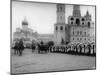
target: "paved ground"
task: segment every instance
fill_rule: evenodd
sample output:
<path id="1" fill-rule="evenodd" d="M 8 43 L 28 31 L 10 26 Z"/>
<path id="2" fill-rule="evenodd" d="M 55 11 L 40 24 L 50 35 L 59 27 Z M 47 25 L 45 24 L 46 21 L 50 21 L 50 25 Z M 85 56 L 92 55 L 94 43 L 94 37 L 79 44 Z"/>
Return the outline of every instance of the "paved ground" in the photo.
<path id="1" fill-rule="evenodd" d="M 72 55 L 55 53 L 39 54 L 37 52 L 33 53 L 30 51 L 32 50 L 26 49 L 23 54 L 23 56 L 16 56 L 12 54 L 12 73 L 25 73 L 34 72 L 38 72 L 53 71 L 67 70 L 82 69 L 88 69 L 95 68 L 95 57 L 85 56 Z"/>

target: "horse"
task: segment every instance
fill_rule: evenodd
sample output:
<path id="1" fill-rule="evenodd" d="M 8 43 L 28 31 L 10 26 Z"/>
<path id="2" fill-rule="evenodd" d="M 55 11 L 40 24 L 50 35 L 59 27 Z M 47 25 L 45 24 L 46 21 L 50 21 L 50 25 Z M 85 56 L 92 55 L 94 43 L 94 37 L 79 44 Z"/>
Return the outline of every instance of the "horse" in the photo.
<path id="1" fill-rule="evenodd" d="M 38 44 L 38 53 L 44 52 L 47 53 L 49 49 L 48 45 L 46 44 Z"/>
<path id="2" fill-rule="evenodd" d="M 23 41 L 21 39 L 20 41 L 16 41 L 14 48 L 14 52 L 15 56 L 16 54 L 20 56 L 21 56 L 24 49 Z"/>
<path id="3" fill-rule="evenodd" d="M 14 55 L 18 54 L 18 41 L 16 41 L 14 47 Z"/>
<path id="4" fill-rule="evenodd" d="M 20 40 L 19 45 L 18 47 L 20 48 L 18 48 L 19 56 L 22 56 L 22 53 L 24 49 L 24 45 L 22 40 Z"/>

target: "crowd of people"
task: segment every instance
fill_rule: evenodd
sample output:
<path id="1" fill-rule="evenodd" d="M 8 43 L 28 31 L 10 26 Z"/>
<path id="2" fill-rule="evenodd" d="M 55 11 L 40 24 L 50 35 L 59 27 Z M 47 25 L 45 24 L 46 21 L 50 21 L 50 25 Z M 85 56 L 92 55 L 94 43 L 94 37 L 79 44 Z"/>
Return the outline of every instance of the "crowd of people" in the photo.
<path id="1" fill-rule="evenodd" d="M 22 40 L 18 40 L 17 42 L 16 40 L 14 47 L 13 46 L 14 50 L 14 54 L 17 55 L 21 56 L 24 49 L 24 45 Z"/>
<path id="2" fill-rule="evenodd" d="M 88 55 L 95 56 L 96 54 L 96 48 L 95 43 L 90 43 L 86 44 L 72 44 L 64 45 L 54 46 L 51 48 L 51 52 L 62 53 L 74 54 L 81 55 Z"/>
<path id="3" fill-rule="evenodd" d="M 38 50 L 38 53 L 44 53 L 45 51 L 45 53 L 49 52 L 53 53 L 57 52 L 55 53 L 64 53 L 71 54 L 84 55 L 88 55 L 95 56 L 96 54 L 95 47 L 96 49 L 95 43 L 81 44 L 70 44 L 70 43 L 66 45 L 53 45 L 55 44 L 51 41 L 47 43 L 45 43 L 42 41 L 38 43 L 36 43 L 33 41 L 32 41 L 31 45 L 31 49 L 33 53 L 35 50 Z M 25 48 L 23 41 L 24 40 L 18 40 L 17 42 L 16 40 L 14 47 L 13 46 L 14 50 L 14 54 L 17 55 L 21 56 Z"/>

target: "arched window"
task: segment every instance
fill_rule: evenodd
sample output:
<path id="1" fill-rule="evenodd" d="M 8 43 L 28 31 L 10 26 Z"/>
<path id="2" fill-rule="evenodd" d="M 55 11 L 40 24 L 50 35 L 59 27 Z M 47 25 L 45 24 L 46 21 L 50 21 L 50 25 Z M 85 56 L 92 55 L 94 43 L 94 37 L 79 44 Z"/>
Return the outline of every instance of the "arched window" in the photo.
<path id="1" fill-rule="evenodd" d="M 62 27 L 61 25 L 60 30 L 63 30 L 63 26 Z"/>
<path id="2" fill-rule="evenodd" d="M 80 19 L 76 19 L 76 24 L 79 25 L 80 25 Z"/>
<path id="3" fill-rule="evenodd" d="M 90 27 L 90 22 L 88 22 L 88 27 Z"/>
<path id="4" fill-rule="evenodd" d="M 86 37 L 86 32 L 84 32 L 84 33 Z"/>
<path id="5" fill-rule="evenodd" d="M 58 27 L 56 25 L 56 30 L 58 30 Z"/>
<path id="6" fill-rule="evenodd" d="M 71 16 L 71 20 L 74 20 L 73 16 L 72 18 Z"/>
<path id="7" fill-rule="evenodd" d="M 83 19 L 82 17 L 82 21 L 85 21 L 84 17 Z"/>
<path id="8" fill-rule="evenodd" d="M 74 36 L 74 32 L 73 30 L 73 34 Z"/>
<path id="9" fill-rule="evenodd" d="M 64 44 L 64 39 L 62 37 L 61 41 L 61 44 Z"/>
<path id="10" fill-rule="evenodd" d="M 73 24 L 73 22 L 70 23 Z"/>
<path id="11" fill-rule="evenodd" d="M 79 35 L 79 31 L 77 31 L 77 35 Z"/>
<path id="12" fill-rule="evenodd" d="M 84 22 L 81 24 L 84 25 Z"/>
<path id="13" fill-rule="evenodd" d="M 62 7 L 60 7 L 61 12 L 62 11 Z"/>
<path id="14" fill-rule="evenodd" d="M 80 35 L 82 35 L 82 31 L 80 31 Z"/>

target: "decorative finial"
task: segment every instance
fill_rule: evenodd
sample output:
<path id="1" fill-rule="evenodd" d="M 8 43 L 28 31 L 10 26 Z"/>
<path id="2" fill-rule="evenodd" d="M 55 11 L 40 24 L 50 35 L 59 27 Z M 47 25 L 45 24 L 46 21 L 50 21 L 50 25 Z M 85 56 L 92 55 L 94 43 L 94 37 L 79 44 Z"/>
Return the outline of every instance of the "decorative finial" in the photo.
<path id="1" fill-rule="evenodd" d="M 89 15 L 89 13 L 87 9 L 86 15 L 90 16 Z"/>

